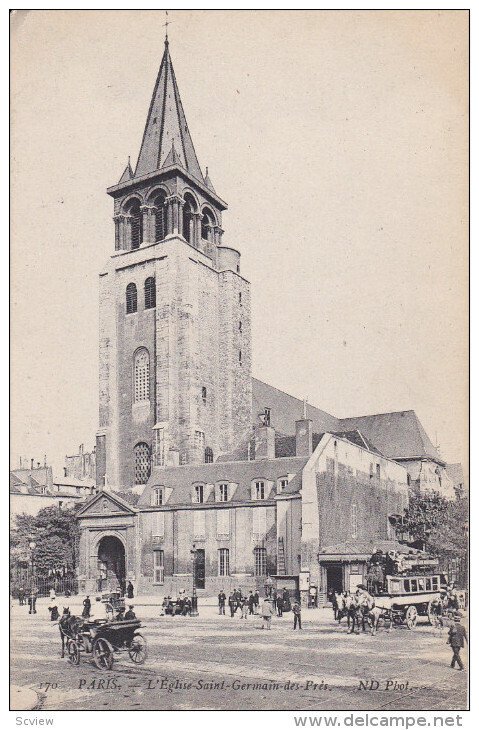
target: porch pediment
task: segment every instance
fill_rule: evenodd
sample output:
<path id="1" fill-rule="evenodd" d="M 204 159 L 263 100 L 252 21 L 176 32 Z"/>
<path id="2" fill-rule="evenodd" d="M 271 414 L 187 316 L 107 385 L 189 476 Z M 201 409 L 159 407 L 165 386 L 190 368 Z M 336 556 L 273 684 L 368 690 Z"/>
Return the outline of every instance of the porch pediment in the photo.
<path id="1" fill-rule="evenodd" d="M 119 516 L 123 515 L 128 516 L 134 515 L 137 511 L 119 497 L 115 496 L 108 492 L 104 491 L 99 493 L 86 503 L 84 507 L 78 512 L 77 517 L 104 516 L 114 515 Z"/>

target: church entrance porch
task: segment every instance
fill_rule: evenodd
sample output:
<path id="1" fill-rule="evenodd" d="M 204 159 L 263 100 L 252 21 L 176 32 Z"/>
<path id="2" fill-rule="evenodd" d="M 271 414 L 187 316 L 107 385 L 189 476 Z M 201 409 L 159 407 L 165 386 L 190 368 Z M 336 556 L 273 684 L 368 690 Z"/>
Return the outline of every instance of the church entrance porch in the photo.
<path id="1" fill-rule="evenodd" d="M 98 545 L 98 582 L 97 591 L 103 592 L 120 588 L 123 592 L 126 587 L 125 547 L 120 539 L 114 536 L 105 536 L 100 541 Z"/>

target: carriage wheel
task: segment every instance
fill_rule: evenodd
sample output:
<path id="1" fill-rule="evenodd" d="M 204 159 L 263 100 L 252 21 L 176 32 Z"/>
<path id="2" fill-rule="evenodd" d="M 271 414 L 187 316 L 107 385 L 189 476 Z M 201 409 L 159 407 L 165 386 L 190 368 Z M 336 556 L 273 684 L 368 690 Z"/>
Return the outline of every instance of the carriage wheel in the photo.
<path id="1" fill-rule="evenodd" d="M 69 640 L 67 646 L 67 650 L 68 658 L 69 662 L 73 665 L 79 665 L 80 661 L 80 650 L 78 644 L 75 640 Z"/>
<path id="2" fill-rule="evenodd" d="M 110 670 L 113 665 L 113 648 L 109 642 L 104 638 L 97 638 L 94 642 L 92 649 L 93 658 L 96 666 L 102 670 Z"/>
<path id="3" fill-rule="evenodd" d="M 129 656 L 132 661 L 137 664 L 142 664 L 146 661 L 147 655 L 147 644 L 146 640 L 141 633 L 135 633 L 128 649 Z"/>
<path id="4" fill-rule="evenodd" d="M 416 606 L 413 605 L 408 607 L 405 615 L 405 619 L 407 627 L 412 630 L 416 627 L 417 621 L 417 611 Z"/>

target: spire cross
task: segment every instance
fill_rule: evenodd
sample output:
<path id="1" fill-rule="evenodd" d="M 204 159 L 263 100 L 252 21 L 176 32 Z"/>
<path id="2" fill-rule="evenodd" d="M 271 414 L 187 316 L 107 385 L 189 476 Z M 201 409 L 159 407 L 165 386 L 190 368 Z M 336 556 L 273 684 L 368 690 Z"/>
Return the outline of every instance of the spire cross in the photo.
<path id="1" fill-rule="evenodd" d="M 164 24 L 163 25 L 165 28 L 165 40 L 167 43 L 168 39 L 168 26 L 174 21 L 169 21 L 168 16 L 168 12 L 166 9 L 165 13 L 166 17 L 166 20 Z"/>

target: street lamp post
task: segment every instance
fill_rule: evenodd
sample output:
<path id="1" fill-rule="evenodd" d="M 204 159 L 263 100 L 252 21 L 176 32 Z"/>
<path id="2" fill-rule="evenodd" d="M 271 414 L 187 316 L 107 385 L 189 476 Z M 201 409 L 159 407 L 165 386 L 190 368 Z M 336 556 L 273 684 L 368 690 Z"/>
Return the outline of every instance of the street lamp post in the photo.
<path id="1" fill-rule="evenodd" d="M 30 609 L 29 613 L 36 613 L 36 609 L 35 602 L 36 604 L 35 587 L 35 573 L 34 552 L 36 547 L 36 543 L 32 540 L 29 544 L 30 553 L 31 573 L 31 578 L 30 605 Z"/>
<path id="2" fill-rule="evenodd" d="M 194 617 L 198 617 L 198 600 L 196 592 L 196 555 L 197 551 L 194 543 L 191 552 L 192 558 L 192 581 L 193 583 L 192 588 L 192 592 L 191 607 L 190 616 Z"/>

